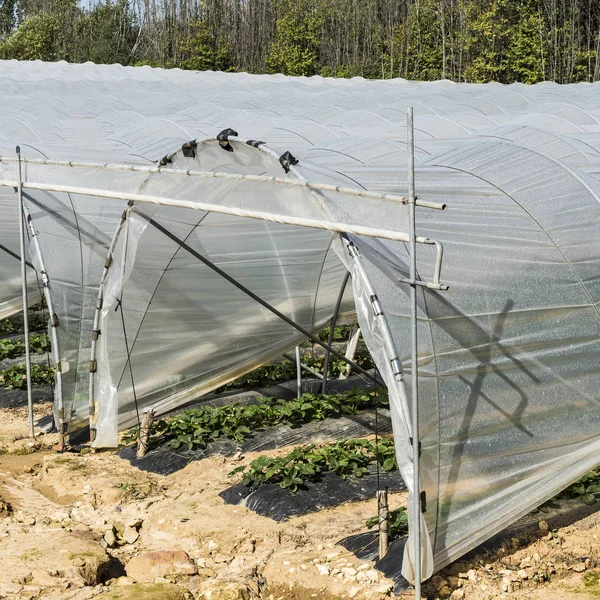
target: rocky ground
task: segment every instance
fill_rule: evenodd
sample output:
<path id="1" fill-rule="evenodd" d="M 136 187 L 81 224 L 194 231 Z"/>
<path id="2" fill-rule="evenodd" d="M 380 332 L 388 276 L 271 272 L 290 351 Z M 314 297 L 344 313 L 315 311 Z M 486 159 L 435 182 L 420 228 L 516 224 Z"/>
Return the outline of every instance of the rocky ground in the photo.
<path id="1" fill-rule="evenodd" d="M 376 513 L 376 500 L 351 503 L 279 523 L 256 514 L 243 507 L 225 504 L 217 494 L 232 484 L 228 473 L 238 464 L 252 460 L 256 455 L 210 458 L 191 463 L 184 469 L 167 477 L 140 471 L 111 451 L 95 453 L 85 446 L 69 452 L 55 452 L 56 436 L 39 433 L 34 440 L 28 439 L 24 392 L 0 392 L 0 598 L 60 600 L 114 599 L 167 600 L 237 600 L 382 599 L 392 597 L 392 584 L 370 563 L 361 561 L 337 544 L 342 538 L 365 531 L 365 520 Z M 484 600 L 495 598 L 534 598 L 590 599 L 600 597 L 600 517 L 593 513 L 584 519 L 556 530 L 550 519 L 540 512 L 534 529 L 505 540 L 500 548 L 473 555 L 446 568 L 426 585 L 424 598 Z M 36 418 L 51 413 L 47 391 L 39 388 L 36 392 Z M 391 509 L 406 502 L 405 494 L 391 495 Z"/>

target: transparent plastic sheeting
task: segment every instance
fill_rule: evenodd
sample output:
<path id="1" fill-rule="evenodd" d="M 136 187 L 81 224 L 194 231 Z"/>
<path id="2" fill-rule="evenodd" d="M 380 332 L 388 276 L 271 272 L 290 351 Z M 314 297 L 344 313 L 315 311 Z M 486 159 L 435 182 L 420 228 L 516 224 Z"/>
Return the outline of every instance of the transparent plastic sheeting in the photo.
<path id="1" fill-rule="evenodd" d="M 154 221 L 307 329 L 319 330 L 331 316 L 345 269 L 353 276 L 342 310 L 355 308 L 367 344 L 388 386 L 398 462 L 413 502 L 410 437 L 410 291 L 399 280 L 408 276 L 409 253 L 403 243 L 333 233 L 181 208 L 124 202 L 119 195 L 136 193 L 407 232 L 407 207 L 401 203 L 269 183 L 186 175 L 186 170 L 283 177 L 405 195 L 407 191 L 405 107 L 414 106 L 418 197 L 448 204 L 446 212 L 417 208 L 417 233 L 444 243 L 442 278 L 448 292 L 418 288 L 420 462 L 426 509 L 421 518 L 423 573 L 426 577 L 493 535 L 595 466 L 600 442 L 599 385 L 600 137 L 599 84 L 479 85 L 329 79 L 152 70 L 109 66 L 0 62 L 0 155 L 11 158 L 18 143 L 25 158 L 150 165 L 168 154 L 165 170 L 152 173 L 126 169 L 25 163 L 24 181 L 83 188 L 77 194 L 24 190 L 49 280 L 49 291 L 59 322 L 55 362 L 60 363 L 65 426 L 71 432 L 87 424 L 90 401 L 97 446 L 115 445 L 117 430 L 137 422 L 137 411 L 151 405 L 161 413 L 214 389 L 300 343 L 300 335 L 213 272 L 156 227 Z M 0 245 L 0 315 L 20 308 L 18 245 L 14 160 L 0 161 Z M 418 273 L 424 281 L 432 278 L 435 249 L 418 246 Z M 240 140 L 225 148 L 214 139 L 225 128 L 237 130 Z M 300 162 L 286 174 L 277 158 L 288 150 Z M 177 148 L 197 137 L 196 156 L 185 156 Z M 403 570 L 411 580 L 414 562 L 408 544 Z M 372 309 L 375 294 L 383 307 L 383 316 Z M 399 375 L 391 367 L 397 356 L 404 368 Z M 89 190 L 104 190 L 110 198 L 93 197 Z M 90 358 L 97 367 L 90 379 Z"/>

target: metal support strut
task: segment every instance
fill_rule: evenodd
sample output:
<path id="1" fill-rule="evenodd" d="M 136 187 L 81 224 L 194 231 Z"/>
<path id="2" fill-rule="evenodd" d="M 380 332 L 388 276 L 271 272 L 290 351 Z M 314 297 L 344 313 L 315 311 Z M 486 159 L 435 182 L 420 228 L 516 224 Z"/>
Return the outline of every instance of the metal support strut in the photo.
<path id="1" fill-rule="evenodd" d="M 419 457 L 419 446 L 418 383 L 417 306 L 416 263 L 416 233 L 415 204 L 416 198 L 414 172 L 414 134 L 413 107 L 408 107 L 407 114 L 408 160 L 408 189 L 410 268 L 411 328 L 411 421 L 412 443 L 413 488 L 412 517 L 414 531 L 413 535 L 414 545 L 413 550 L 415 589 L 415 596 L 416 600 L 421 600 L 421 568 L 422 564 L 421 551 L 421 515 Z"/>
<path id="2" fill-rule="evenodd" d="M 161 232 L 193 256 L 251 298 L 299 332 L 304 336 L 320 346 L 350 366 L 355 371 L 363 375 L 376 383 L 377 379 L 370 373 L 327 344 L 323 342 L 316 336 L 298 324 L 257 295 L 213 263 L 207 258 L 199 253 L 153 219 L 150 219 L 148 223 Z"/>
<path id="3" fill-rule="evenodd" d="M 17 189 L 19 208 L 19 221 L 21 268 L 24 334 L 27 391 L 29 431 L 31 438 L 35 437 L 31 376 L 31 363 L 29 333 L 28 304 L 27 276 L 26 272 L 27 264 L 25 257 L 25 236 L 23 198 L 22 173 L 21 156 L 20 148 L 18 145 L 16 149 L 18 169 L 18 185 Z"/>
<path id="4" fill-rule="evenodd" d="M 328 339 L 328 346 L 332 347 L 334 336 L 334 331 L 340 308 L 348 281 L 350 277 L 350 271 L 346 271 L 340 289 L 330 324 L 330 329 Z M 323 370 L 323 380 L 321 392 L 322 394 L 326 394 L 326 388 L 328 376 L 328 372 L 330 355 L 329 351 L 326 351 Z"/>

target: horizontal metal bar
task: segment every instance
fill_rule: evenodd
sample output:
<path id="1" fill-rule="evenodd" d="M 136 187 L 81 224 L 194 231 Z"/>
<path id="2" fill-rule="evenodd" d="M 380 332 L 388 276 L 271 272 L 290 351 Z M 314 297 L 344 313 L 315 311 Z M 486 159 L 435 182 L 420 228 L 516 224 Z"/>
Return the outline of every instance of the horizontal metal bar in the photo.
<path id="1" fill-rule="evenodd" d="M 222 179 L 233 179 L 249 181 L 264 182 L 306 188 L 323 191 L 335 192 L 353 196 L 406 203 L 406 198 L 400 195 L 370 191 L 357 188 L 351 188 L 329 184 L 315 183 L 290 178 L 259 175 L 177 169 L 168 167 L 127 164 L 100 163 L 69 161 L 59 161 L 40 159 L 22 159 L 22 163 L 46 166 L 54 166 L 80 168 L 95 168 L 100 169 L 133 172 L 162 173 L 194 177 L 208 177 Z M 17 162 L 13 157 L 0 157 L 0 162 Z"/>
<path id="2" fill-rule="evenodd" d="M 403 278 L 398 280 L 399 282 L 411 285 L 415 285 L 432 289 L 442 290 L 445 291 L 449 289 L 449 286 L 444 284 L 424 281 L 420 280 L 414 280 Z"/>
<path id="3" fill-rule="evenodd" d="M 416 199 L 415 204 L 420 207 L 428 208 L 438 210 L 445 210 L 448 206 L 444 203 L 438 203 L 432 202 Z M 406 200 L 405 203 L 408 204 L 408 200 Z"/>
<path id="4" fill-rule="evenodd" d="M 182 208 L 207 212 L 211 212 L 296 226 L 326 230 L 334 232 L 406 242 L 410 241 L 407 233 L 356 225 L 352 225 L 308 218 L 290 216 L 221 205 L 180 200 L 164 197 L 130 193 L 114 190 L 102 190 L 75 186 L 26 182 L 22 188 L 63 193 L 70 193 L 89 196 Z M 416 240 L 418 244 L 437 245 L 435 241 L 428 238 L 419 236 Z M 15 181 L 0 180 L 0 186 L 14 187 Z"/>

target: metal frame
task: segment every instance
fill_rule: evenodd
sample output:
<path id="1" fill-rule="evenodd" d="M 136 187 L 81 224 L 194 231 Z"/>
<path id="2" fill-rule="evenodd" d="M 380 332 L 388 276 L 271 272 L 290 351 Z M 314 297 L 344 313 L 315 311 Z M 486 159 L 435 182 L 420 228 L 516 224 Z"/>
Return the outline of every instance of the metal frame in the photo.
<path id="1" fill-rule="evenodd" d="M 55 379 L 54 386 L 55 398 L 58 404 L 58 415 L 55 419 L 60 438 L 59 446 L 62 450 L 65 446 L 66 422 L 63 397 L 62 392 L 62 369 L 57 332 L 59 321 L 54 308 L 52 298 L 50 294 L 50 281 L 46 269 L 38 238 L 38 233 L 34 226 L 32 218 L 29 210 L 28 204 L 23 200 L 21 205 L 22 211 L 22 217 L 30 232 L 30 244 L 39 264 L 39 273 L 42 280 L 43 292 L 46 302 L 49 314 L 49 329 L 51 341 L 51 353 L 53 358 Z M 22 185 L 21 190 L 22 195 Z"/>
<path id="2" fill-rule="evenodd" d="M 403 416 L 412 434 L 413 493 L 411 515 L 414 530 L 412 538 L 415 581 L 415 596 L 420 599 L 422 570 L 421 541 L 421 510 L 419 461 L 418 368 L 417 287 L 445 290 L 449 287 L 440 283 L 443 249 L 441 242 L 416 235 L 415 206 L 441 210 L 447 207 L 443 204 L 421 202 L 416 198 L 414 171 L 414 133 L 413 110 L 410 106 L 407 111 L 408 161 L 408 198 L 387 194 L 381 194 L 350 188 L 308 182 L 294 169 L 297 179 L 210 172 L 185 171 L 168 168 L 35 160 L 25 161 L 34 164 L 136 171 L 155 173 L 163 171 L 170 174 L 251 181 L 308 188 L 314 192 L 334 192 L 393 201 L 407 205 L 409 210 L 409 233 L 405 233 L 307 218 L 301 218 L 233 207 L 100 189 L 90 189 L 74 186 L 26 182 L 21 180 L 21 158 L 18 150 L 19 179 L 17 183 L 20 203 L 23 203 L 23 188 L 87 195 L 128 201 L 130 207 L 125 210 L 112 238 L 107 260 L 101 280 L 94 323 L 90 385 L 90 418 L 93 423 L 95 415 L 94 382 L 96 344 L 105 282 L 117 239 L 134 202 L 147 203 L 223 214 L 297 226 L 327 230 L 340 234 L 354 265 L 354 272 L 360 278 L 371 301 L 374 317 L 379 319 L 385 352 L 389 359 L 395 383 L 403 405 L 407 406 L 401 365 L 382 306 L 371 284 L 358 249 L 348 235 L 373 237 L 408 243 L 410 258 L 410 276 L 398 281 L 410 285 L 411 313 L 411 390 L 410 413 Z M 374 377 L 332 347 L 334 327 L 350 273 L 346 273 L 339 293 L 331 323 L 329 343 L 324 343 L 320 339 L 269 304 L 154 220 L 149 218 L 149 223 L 226 280 L 315 343 L 327 350 L 322 391 L 326 390 L 329 357 L 332 353 L 358 372 L 375 381 Z M 436 247 L 436 257 L 432 281 L 418 279 L 416 260 L 417 244 L 432 245 Z M 296 361 L 298 369 L 298 393 L 301 392 L 301 366 L 298 346 L 296 349 Z M 64 410 L 62 406 L 62 394 L 58 394 L 60 405 L 61 423 L 60 430 L 63 435 Z M 27 209 L 23 206 L 40 257 L 39 248 Z M 22 253 L 22 273 L 25 268 L 24 257 L 24 235 L 21 231 Z M 0 186 L 14 186 L 16 182 L 0 180 Z M 47 297 L 47 276 L 42 264 L 45 292 Z M 260 145 L 259 150 L 275 155 L 271 149 Z M 60 365 L 57 358 L 57 377 L 60 384 Z M 0 157 L 0 161 L 10 161 L 14 159 Z M 244 141 L 233 136 L 232 141 Z M 53 333 L 53 347 L 57 349 Z"/>
<path id="3" fill-rule="evenodd" d="M 26 372 L 29 433 L 31 437 L 35 438 L 32 391 L 31 370 L 31 365 L 28 310 L 29 310 L 28 298 L 25 249 L 24 204 L 23 195 L 22 168 L 20 147 L 17 145 L 16 150 L 18 170 L 18 184 L 17 189 L 19 208 L 18 212 L 19 216 L 19 225 L 21 276 L 22 292 L 23 316 Z"/>
<path id="4" fill-rule="evenodd" d="M 341 305 L 347 284 L 350 277 L 350 272 L 346 270 L 338 295 L 334 309 L 334 312 L 330 324 L 330 330 L 328 338 L 328 346 L 332 346 L 333 342 L 335 325 L 338 317 Z M 321 391 L 322 394 L 326 394 L 326 389 L 328 377 L 328 370 L 329 366 L 330 352 L 326 351 L 323 370 L 323 381 Z"/>

